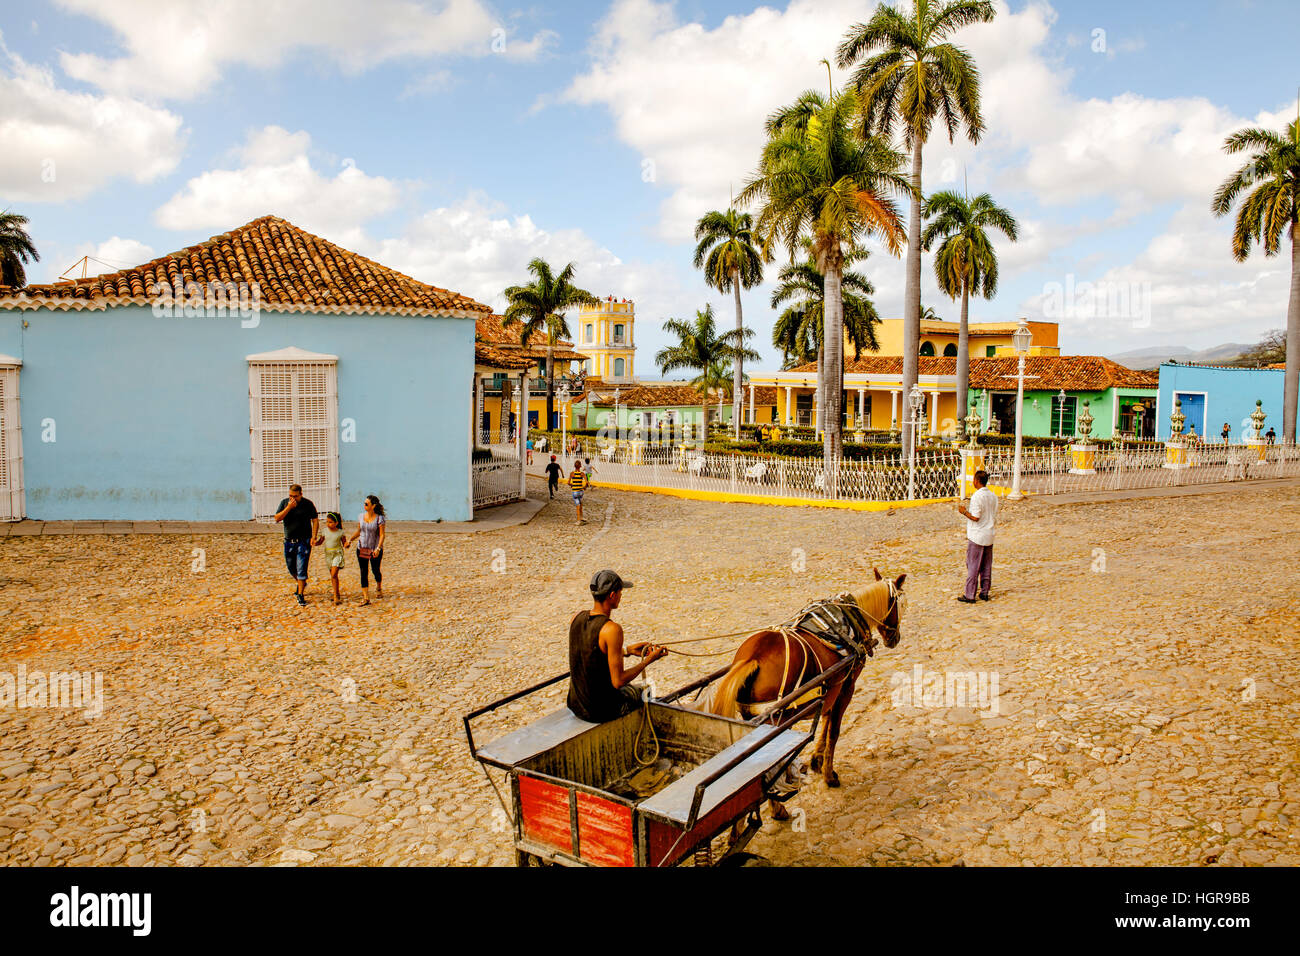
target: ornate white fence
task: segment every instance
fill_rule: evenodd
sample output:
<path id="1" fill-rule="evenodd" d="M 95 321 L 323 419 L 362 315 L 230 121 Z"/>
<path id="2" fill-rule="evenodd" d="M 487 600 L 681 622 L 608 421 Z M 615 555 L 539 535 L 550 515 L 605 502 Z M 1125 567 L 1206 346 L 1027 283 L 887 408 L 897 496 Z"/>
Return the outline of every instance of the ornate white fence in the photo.
<path id="1" fill-rule="evenodd" d="M 521 495 L 523 463 L 516 457 L 497 456 L 495 452 L 491 461 L 477 461 L 472 464 L 473 501 L 472 506 L 476 509 L 519 500 Z"/>
<path id="2" fill-rule="evenodd" d="M 1021 465 L 1021 491 L 1027 494 L 1045 495 L 1190 485 L 1254 479 L 1300 476 L 1300 454 L 1294 446 L 1277 445 L 1265 447 L 1266 459 L 1260 460 L 1258 446 L 1211 444 L 1187 446 L 1185 468 L 1167 468 L 1167 452 L 1163 445 L 1122 448 L 1098 448 L 1092 466 L 1092 473 L 1071 473 L 1073 462 L 1069 452 L 1053 448 L 1023 449 Z M 1008 488 L 1013 481 L 1014 449 L 1008 446 L 984 447 L 984 469 L 990 473 L 990 484 Z"/>

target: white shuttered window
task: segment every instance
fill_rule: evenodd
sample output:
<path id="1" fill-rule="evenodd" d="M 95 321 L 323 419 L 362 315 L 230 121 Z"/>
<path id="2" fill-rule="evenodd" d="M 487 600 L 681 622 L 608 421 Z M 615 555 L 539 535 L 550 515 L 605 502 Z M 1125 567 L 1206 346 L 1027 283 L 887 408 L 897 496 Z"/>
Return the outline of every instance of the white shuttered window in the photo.
<path id="1" fill-rule="evenodd" d="M 0 356 L 0 521 L 17 521 L 25 518 L 25 498 L 23 478 L 23 461 L 19 404 L 19 361 L 6 356 Z"/>
<path id="2" fill-rule="evenodd" d="M 254 520 L 270 520 L 291 484 L 301 484 L 304 496 L 313 501 L 319 511 L 338 510 L 340 499 L 338 456 L 337 384 L 337 358 L 287 349 L 281 352 L 249 357 L 250 430 L 252 461 L 252 507 Z"/>

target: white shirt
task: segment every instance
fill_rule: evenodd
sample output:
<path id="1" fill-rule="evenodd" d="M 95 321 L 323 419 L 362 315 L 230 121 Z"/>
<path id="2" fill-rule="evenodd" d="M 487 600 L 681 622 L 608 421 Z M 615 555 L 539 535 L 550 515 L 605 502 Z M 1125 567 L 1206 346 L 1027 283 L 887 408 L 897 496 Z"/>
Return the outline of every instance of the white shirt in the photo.
<path id="1" fill-rule="evenodd" d="M 979 520 L 966 520 L 966 532 L 968 540 L 982 546 L 990 546 L 994 544 L 996 514 L 998 506 L 997 497 L 986 487 L 976 490 L 972 496 L 967 510 Z"/>

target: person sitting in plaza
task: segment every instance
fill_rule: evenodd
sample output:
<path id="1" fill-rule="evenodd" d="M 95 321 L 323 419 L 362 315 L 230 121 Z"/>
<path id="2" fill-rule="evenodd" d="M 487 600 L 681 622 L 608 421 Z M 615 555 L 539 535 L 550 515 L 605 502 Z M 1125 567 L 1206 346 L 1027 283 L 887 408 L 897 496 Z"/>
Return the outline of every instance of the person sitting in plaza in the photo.
<path id="1" fill-rule="evenodd" d="M 303 496 L 301 485 L 295 483 L 290 486 L 288 498 L 282 500 L 273 520 L 284 525 L 284 556 L 287 568 L 295 583 L 294 595 L 300 607 L 306 605 L 305 596 L 311 547 L 325 542 L 319 535 L 319 523 L 318 512 L 312 501 Z"/>
<path id="2" fill-rule="evenodd" d="M 966 532 L 968 541 L 966 559 L 967 577 L 963 594 L 956 599 L 960 602 L 972 604 L 976 602 L 977 589 L 979 599 L 987 601 L 991 599 L 991 573 L 996 513 L 999 506 L 996 497 L 987 487 L 988 473 L 978 469 L 973 478 L 976 491 L 971 496 L 969 509 L 965 504 L 959 504 L 957 509 L 967 520 Z"/>
<path id="3" fill-rule="evenodd" d="M 624 647 L 623 627 L 611 620 L 611 614 L 620 604 L 623 591 L 632 587 L 632 582 L 624 581 L 616 572 L 607 569 L 597 573 L 591 580 L 592 607 L 575 615 L 570 624 L 568 649 L 569 653 L 570 681 L 567 706 L 578 718 L 595 723 L 608 722 L 640 707 L 641 695 L 629 684 L 652 663 L 668 653 L 665 648 L 650 643 L 639 643 Z M 641 658 L 640 663 L 630 668 L 624 667 L 627 656 Z"/>

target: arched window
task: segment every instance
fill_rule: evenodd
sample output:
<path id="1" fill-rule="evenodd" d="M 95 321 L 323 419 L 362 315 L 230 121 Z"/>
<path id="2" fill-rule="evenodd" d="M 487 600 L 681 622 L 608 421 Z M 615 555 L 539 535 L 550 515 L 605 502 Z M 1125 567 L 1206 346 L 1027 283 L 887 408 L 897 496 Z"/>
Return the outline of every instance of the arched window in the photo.
<path id="1" fill-rule="evenodd" d="M 615 378 L 624 376 L 625 360 L 622 358 L 616 358 L 614 364 L 614 374 Z"/>
<path id="2" fill-rule="evenodd" d="M 944 347 L 943 357 L 956 357 L 958 354 L 958 350 L 955 344 L 950 343 Z"/>
<path id="3" fill-rule="evenodd" d="M 587 323 L 585 329 L 585 340 L 586 344 L 594 344 L 594 328 L 592 323 Z"/>
<path id="4" fill-rule="evenodd" d="M 934 344 L 929 341 L 925 341 L 920 345 L 919 355 L 925 357 L 933 357 L 935 354 Z"/>
<path id="5" fill-rule="evenodd" d="M 614 343 L 621 343 L 624 341 L 625 327 L 623 324 L 615 324 L 614 329 Z"/>

